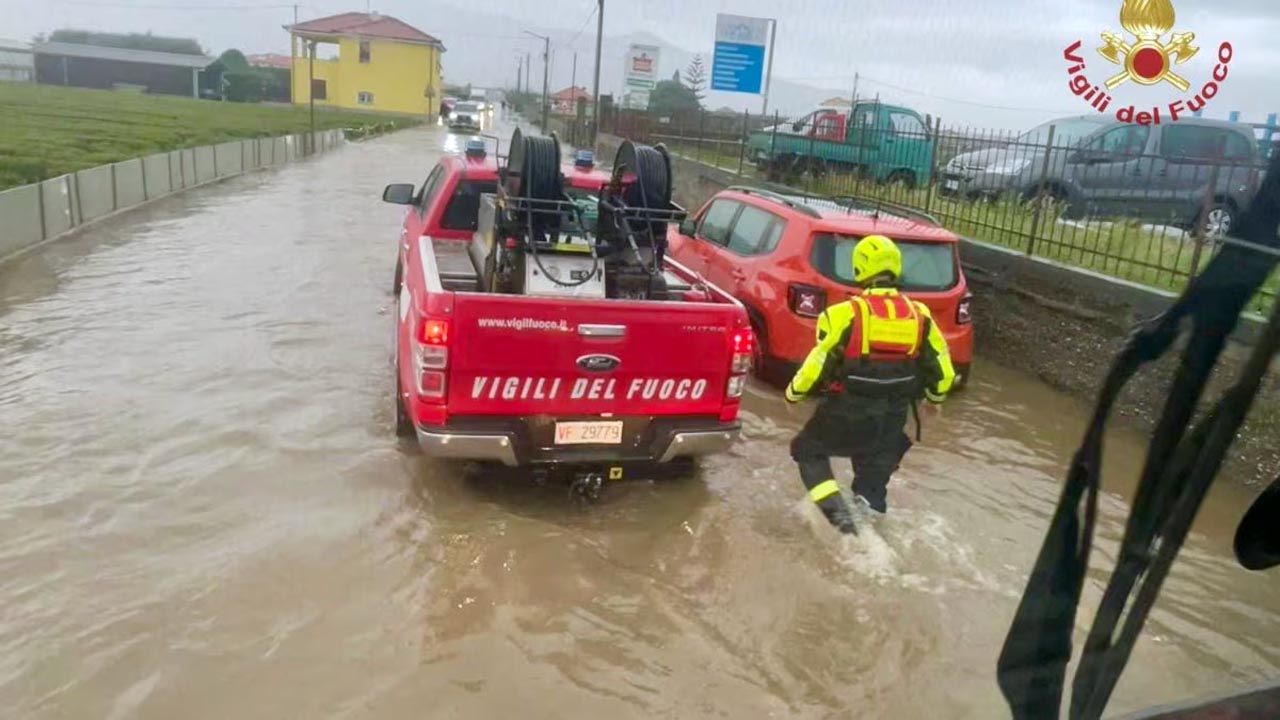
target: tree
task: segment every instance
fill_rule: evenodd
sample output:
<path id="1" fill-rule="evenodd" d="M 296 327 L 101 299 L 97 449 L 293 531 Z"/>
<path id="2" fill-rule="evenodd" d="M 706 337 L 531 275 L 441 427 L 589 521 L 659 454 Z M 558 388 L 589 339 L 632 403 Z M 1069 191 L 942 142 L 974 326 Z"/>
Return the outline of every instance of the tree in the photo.
<path id="1" fill-rule="evenodd" d="M 250 66 L 244 54 L 235 48 L 227 50 L 220 55 L 218 59 L 227 71 L 236 72 L 246 72 L 250 70 Z"/>
<path id="2" fill-rule="evenodd" d="M 657 83 L 656 87 L 650 92 L 648 111 L 666 116 L 678 115 L 697 112 L 701 106 L 698 99 L 691 90 L 679 82 L 672 80 L 665 80 Z"/>
<path id="3" fill-rule="evenodd" d="M 707 68 L 700 54 L 697 54 L 685 70 L 683 84 L 692 91 L 699 101 L 703 100 L 706 96 Z"/>
<path id="4" fill-rule="evenodd" d="M 98 32 L 70 29 L 59 29 L 50 34 L 49 41 L 141 50 L 146 50 L 195 55 L 203 55 L 203 50 L 195 39 L 153 35 L 149 32 L 144 34 L 134 33 L 127 34 Z"/>

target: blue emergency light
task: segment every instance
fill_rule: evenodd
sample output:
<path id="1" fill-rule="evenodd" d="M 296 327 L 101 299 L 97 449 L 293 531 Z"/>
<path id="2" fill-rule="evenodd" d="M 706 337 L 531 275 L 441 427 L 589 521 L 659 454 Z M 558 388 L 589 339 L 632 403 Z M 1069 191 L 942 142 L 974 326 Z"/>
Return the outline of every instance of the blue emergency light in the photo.
<path id="1" fill-rule="evenodd" d="M 578 150 L 576 153 L 574 163 L 575 167 L 582 168 L 594 168 L 594 152 L 590 150 Z"/>
<path id="2" fill-rule="evenodd" d="M 484 157 L 486 153 L 485 143 L 483 139 L 477 138 L 467 140 L 465 147 L 465 154 L 469 157 Z"/>

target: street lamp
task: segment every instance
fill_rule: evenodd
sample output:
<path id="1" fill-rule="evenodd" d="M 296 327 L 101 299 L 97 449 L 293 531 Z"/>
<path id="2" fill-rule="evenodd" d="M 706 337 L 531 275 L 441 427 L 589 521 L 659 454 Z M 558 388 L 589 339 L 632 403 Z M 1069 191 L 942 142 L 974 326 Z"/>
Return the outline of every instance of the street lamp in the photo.
<path id="1" fill-rule="evenodd" d="M 548 87 L 549 79 L 549 56 L 550 38 L 546 36 L 535 33 L 531 31 L 525 30 L 524 33 L 544 41 L 544 78 L 543 82 L 541 127 L 543 132 L 547 132 L 549 117 Z"/>

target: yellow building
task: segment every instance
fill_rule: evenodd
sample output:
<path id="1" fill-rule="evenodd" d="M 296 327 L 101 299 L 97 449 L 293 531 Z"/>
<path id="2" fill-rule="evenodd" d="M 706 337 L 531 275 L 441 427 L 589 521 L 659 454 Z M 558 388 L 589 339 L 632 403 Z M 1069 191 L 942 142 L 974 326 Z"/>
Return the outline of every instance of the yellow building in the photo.
<path id="1" fill-rule="evenodd" d="M 445 49 L 439 40 L 393 17 L 377 14 L 352 12 L 308 21 L 284 27 L 291 33 L 292 84 L 291 95 L 293 103 L 305 105 L 311 101 L 313 91 L 316 105 L 399 113 L 430 117 L 438 114 L 442 95 L 441 56 Z"/>

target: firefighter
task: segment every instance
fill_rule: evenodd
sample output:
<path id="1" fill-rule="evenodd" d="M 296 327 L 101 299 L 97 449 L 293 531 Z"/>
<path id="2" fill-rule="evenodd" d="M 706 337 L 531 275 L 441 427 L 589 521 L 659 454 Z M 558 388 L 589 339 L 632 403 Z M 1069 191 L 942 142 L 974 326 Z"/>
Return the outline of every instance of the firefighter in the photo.
<path id="1" fill-rule="evenodd" d="M 785 390 L 786 401 L 794 404 L 812 395 L 820 396 L 818 408 L 791 444 L 791 453 L 811 498 L 840 532 L 857 534 L 849 508 L 834 479 L 830 457 L 851 457 L 855 477 L 853 493 L 873 511 L 883 514 L 887 511 L 887 483 L 912 443 L 904 431 L 908 413 L 922 397 L 934 404 L 942 403 L 956 378 L 946 342 L 925 305 L 907 298 L 896 289 L 902 270 L 902 255 L 892 239 L 873 234 L 859 241 L 852 252 L 853 279 L 863 291 L 849 300 L 827 308 L 817 320 L 816 344 Z"/>

